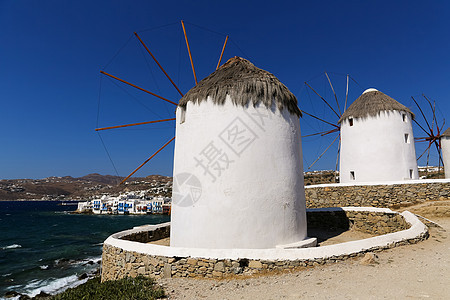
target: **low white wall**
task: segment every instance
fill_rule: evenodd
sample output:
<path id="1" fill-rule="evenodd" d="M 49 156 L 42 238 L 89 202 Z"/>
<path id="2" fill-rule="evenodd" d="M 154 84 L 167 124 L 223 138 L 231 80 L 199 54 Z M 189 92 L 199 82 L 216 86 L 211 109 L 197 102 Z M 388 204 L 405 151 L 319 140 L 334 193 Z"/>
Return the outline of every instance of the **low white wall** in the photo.
<path id="1" fill-rule="evenodd" d="M 388 246 L 394 243 L 422 237 L 428 232 L 427 227 L 412 213 L 406 211 L 401 214 L 411 227 L 406 230 L 396 232 L 361 240 L 326 246 L 310 248 L 294 249 L 213 249 L 170 247 L 151 244 L 146 244 L 119 239 L 122 237 L 133 233 L 145 231 L 160 226 L 166 226 L 169 224 L 151 225 L 121 232 L 111 235 L 103 244 L 123 249 L 125 251 L 133 251 L 139 253 L 157 256 L 174 257 L 185 257 L 215 259 L 230 259 L 234 260 L 239 259 L 274 260 L 306 260 L 353 254 L 361 252 L 369 249 Z M 332 210 L 339 211 L 343 210 L 356 211 L 366 211 L 395 213 L 389 209 L 375 208 L 345 207 L 343 208 L 335 208 L 317 209 L 317 211 L 328 211 Z"/>

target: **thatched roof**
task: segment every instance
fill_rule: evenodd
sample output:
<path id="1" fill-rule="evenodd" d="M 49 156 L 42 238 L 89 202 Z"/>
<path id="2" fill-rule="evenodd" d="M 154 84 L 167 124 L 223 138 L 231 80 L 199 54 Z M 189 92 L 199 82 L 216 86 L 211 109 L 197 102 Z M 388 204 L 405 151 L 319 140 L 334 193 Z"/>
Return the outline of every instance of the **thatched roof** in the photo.
<path id="1" fill-rule="evenodd" d="M 374 116 L 378 115 L 382 111 L 394 111 L 394 110 L 406 112 L 411 114 L 412 118 L 414 118 L 414 115 L 410 109 L 383 93 L 375 89 L 368 89 L 351 104 L 348 108 L 342 115 L 339 121 L 339 123 L 345 119 L 350 117 L 359 118 L 370 116 Z"/>
<path id="2" fill-rule="evenodd" d="M 201 81 L 181 98 L 179 102 L 179 106 L 185 106 L 190 101 L 197 103 L 206 100 L 208 95 L 215 104 L 223 104 L 228 94 L 234 104 L 244 106 L 250 103 L 255 106 L 261 102 L 267 107 L 271 107 L 275 103 L 277 107 L 280 111 L 286 108 L 291 113 L 301 117 L 301 112 L 297 105 L 297 98 L 291 93 L 287 87 L 283 84 L 272 74 L 256 67 L 247 60 L 239 57 L 235 57 L 230 59 L 217 70 Z"/>
<path id="3" fill-rule="evenodd" d="M 450 127 L 444 131 L 441 135 L 442 136 L 450 137 Z"/>

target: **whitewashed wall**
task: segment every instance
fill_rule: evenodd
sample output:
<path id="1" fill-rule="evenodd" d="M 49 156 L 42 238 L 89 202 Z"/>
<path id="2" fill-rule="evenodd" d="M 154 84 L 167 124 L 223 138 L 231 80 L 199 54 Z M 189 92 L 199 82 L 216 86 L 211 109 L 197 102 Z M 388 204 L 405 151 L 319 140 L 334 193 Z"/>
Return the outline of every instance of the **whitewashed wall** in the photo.
<path id="1" fill-rule="evenodd" d="M 442 157 L 444 165 L 445 177 L 446 178 L 450 178 L 450 137 L 446 136 L 442 136 L 444 137 L 441 137 Z"/>
<path id="2" fill-rule="evenodd" d="M 377 116 L 353 119 L 353 126 L 350 126 L 349 119 L 345 119 L 341 124 L 340 176 L 340 183 L 355 182 L 390 181 L 402 180 L 418 179 L 418 171 L 415 150 L 414 138 L 411 123 L 411 117 L 409 113 L 394 111 L 382 111 Z M 405 134 L 409 134 L 409 143 L 405 143 Z M 351 178 L 350 173 L 352 170 L 355 175 L 354 181 Z M 404 122 L 402 114 L 406 114 L 406 118 Z"/>
<path id="3" fill-rule="evenodd" d="M 306 221 L 300 125 L 298 117 L 285 110 L 281 113 L 275 107 L 271 110 L 262 105 L 255 108 L 251 107 L 234 106 L 228 97 L 224 105 L 215 105 L 209 99 L 198 104 L 189 102 L 186 109 L 184 123 L 180 123 L 182 119 L 182 109 L 178 107 L 174 164 L 174 184 L 171 227 L 171 247 L 222 249 L 236 248 L 245 249 L 272 248 L 278 245 L 302 241 L 306 236 Z M 208 157 L 220 150 L 215 160 L 206 168 Z"/>

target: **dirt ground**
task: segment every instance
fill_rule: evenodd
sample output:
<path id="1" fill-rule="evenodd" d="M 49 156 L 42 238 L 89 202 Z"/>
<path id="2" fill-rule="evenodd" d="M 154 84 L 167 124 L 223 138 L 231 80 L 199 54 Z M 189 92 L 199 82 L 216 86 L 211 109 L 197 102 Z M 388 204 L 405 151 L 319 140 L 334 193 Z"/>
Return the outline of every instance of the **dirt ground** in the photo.
<path id="1" fill-rule="evenodd" d="M 313 268 L 306 268 L 288 273 L 264 275 L 245 279 L 226 279 L 220 280 L 177 278 L 160 280 L 159 282 L 166 290 L 170 299 L 304 299 L 308 298 L 321 299 L 419 299 L 423 298 L 436 299 L 450 299 L 450 239 L 448 235 L 450 231 L 450 206 L 444 205 L 436 209 L 427 204 L 420 207 L 407 209 L 416 213 L 422 212 L 426 217 L 438 223 L 443 228 L 431 227 L 429 239 L 414 245 L 403 246 L 376 253 L 377 257 L 375 263 L 367 265 L 361 263 L 361 258 L 346 261 Z"/>

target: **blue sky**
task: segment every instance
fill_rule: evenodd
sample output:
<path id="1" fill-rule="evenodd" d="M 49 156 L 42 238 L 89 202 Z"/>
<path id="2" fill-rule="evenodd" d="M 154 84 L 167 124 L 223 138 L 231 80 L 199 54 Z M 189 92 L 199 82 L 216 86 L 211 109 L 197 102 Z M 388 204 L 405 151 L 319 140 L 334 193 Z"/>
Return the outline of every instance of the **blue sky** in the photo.
<path id="1" fill-rule="evenodd" d="M 82 176 L 89 173 L 114 174 L 125 176 L 174 135 L 174 123 L 164 123 L 107 132 L 101 134 L 115 167 L 111 163 L 94 127 L 139 122 L 173 116 L 173 107 L 135 90 L 122 86 L 100 75 L 102 69 L 146 88 L 174 101 L 179 99 L 175 90 L 131 36 L 138 32 L 183 91 L 189 90 L 194 84 L 179 20 L 185 20 L 197 74 L 200 80 L 214 70 L 226 33 L 231 37 L 224 55 L 224 61 L 235 55 L 247 58 L 257 66 L 273 73 L 298 97 L 300 108 L 333 121 L 333 117 L 320 101 L 305 88 L 305 80 L 327 98 L 333 100 L 323 72 L 328 71 L 343 104 L 346 73 L 358 82 L 350 82 L 350 103 L 366 88 L 375 87 L 417 112 L 410 98 L 423 93 L 437 102 L 440 123 L 450 107 L 448 100 L 450 38 L 450 5 L 443 1 L 284 1 L 273 2 L 245 1 L 9 1 L 0 0 L 0 125 L 1 131 L 0 164 L 0 178 L 41 178 L 51 176 Z M 153 174 L 172 175 L 173 144 L 135 175 L 143 176 Z M 335 136 L 304 139 L 305 168 L 325 149 Z M 337 150 L 332 148 L 312 169 L 334 169 Z M 303 134 L 329 128 L 305 117 L 301 121 Z M 414 128 L 416 136 L 423 136 L 419 128 Z M 417 145 L 418 155 L 425 146 Z M 424 123 L 418 115 L 418 122 Z"/>

